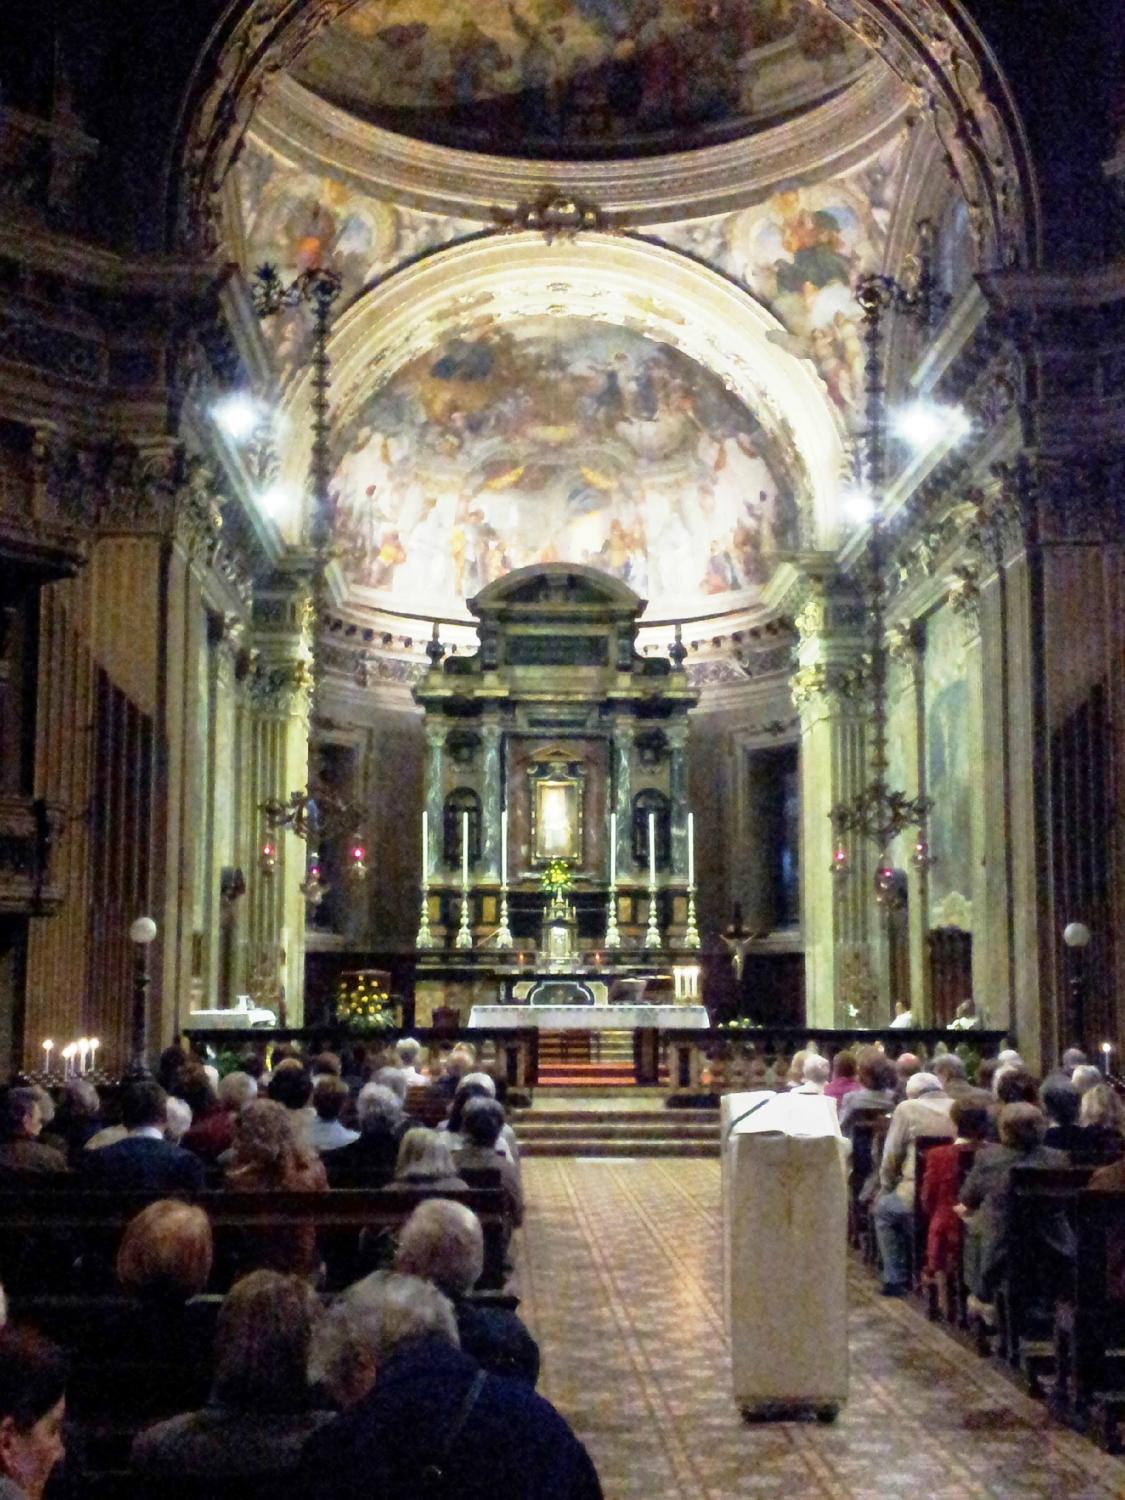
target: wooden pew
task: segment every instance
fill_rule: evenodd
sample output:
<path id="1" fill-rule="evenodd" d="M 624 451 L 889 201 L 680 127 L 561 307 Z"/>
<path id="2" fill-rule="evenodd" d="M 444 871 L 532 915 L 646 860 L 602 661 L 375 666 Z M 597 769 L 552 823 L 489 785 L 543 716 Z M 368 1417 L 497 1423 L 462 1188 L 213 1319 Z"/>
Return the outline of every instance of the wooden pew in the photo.
<path id="1" fill-rule="evenodd" d="M 484 1234 L 485 1267 L 480 1286 L 485 1290 L 503 1287 L 505 1252 L 512 1228 L 503 1193 L 499 1188 L 478 1188 L 445 1193 L 390 1187 L 377 1189 L 338 1188 L 323 1192 L 258 1192 L 208 1191 L 189 1198 L 207 1210 L 215 1236 L 217 1289 L 222 1289 L 222 1269 L 237 1261 L 246 1238 L 280 1224 L 311 1223 L 338 1245 L 344 1241 L 357 1245 L 362 1231 L 397 1230 L 424 1197 L 441 1197 L 464 1203 L 480 1217 Z M 154 1195 L 127 1195 L 86 1189 L 71 1181 L 69 1191 L 0 1192 L 0 1282 L 7 1280 L 6 1266 L 14 1246 L 17 1256 L 23 1244 L 61 1242 L 73 1248 L 93 1244 L 112 1248 L 129 1220 L 152 1200 Z M 347 1267 L 343 1264 L 328 1289 L 346 1284 Z M 20 1286 L 26 1291 L 26 1266 L 21 1266 Z M 51 1290 L 48 1283 L 37 1290 Z"/>
<path id="2" fill-rule="evenodd" d="M 1046 1214 L 1062 1214 L 1074 1226 L 1079 1193 L 1085 1188 L 1094 1168 L 1087 1166 L 1056 1168 L 1021 1166 L 1013 1168 L 1009 1204 L 1007 1272 L 997 1297 L 1003 1355 L 1026 1375 L 1030 1394 L 1042 1395 L 1041 1377 L 1054 1369 L 1055 1353 L 1052 1312 L 1045 1322 L 1036 1306 L 1046 1292 L 1072 1296 L 1074 1268 L 1057 1267 L 1063 1279 L 1054 1289 L 1044 1283 L 1046 1267 L 1042 1249 L 1036 1242 L 1035 1225 Z"/>
<path id="3" fill-rule="evenodd" d="M 1079 1417 L 1096 1421 L 1106 1447 L 1112 1452 L 1119 1449 L 1118 1423 L 1125 1408 L 1125 1191 L 1087 1189 L 1079 1193 L 1074 1213 L 1077 1244 L 1075 1276 L 1068 1295 L 1057 1302 L 1055 1310 L 1056 1398 L 1062 1408 L 1071 1408 Z"/>

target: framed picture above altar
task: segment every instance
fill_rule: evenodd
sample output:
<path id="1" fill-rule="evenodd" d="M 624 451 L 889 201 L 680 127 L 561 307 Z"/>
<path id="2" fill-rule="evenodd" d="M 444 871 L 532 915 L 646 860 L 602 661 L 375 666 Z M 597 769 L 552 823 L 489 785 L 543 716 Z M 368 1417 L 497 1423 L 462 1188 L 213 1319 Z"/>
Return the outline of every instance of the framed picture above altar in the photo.
<path id="1" fill-rule="evenodd" d="M 532 858 L 535 863 L 544 864 L 554 860 L 581 863 L 583 856 L 583 781 L 580 777 L 549 774 L 535 779 L 532 783 Z"/>

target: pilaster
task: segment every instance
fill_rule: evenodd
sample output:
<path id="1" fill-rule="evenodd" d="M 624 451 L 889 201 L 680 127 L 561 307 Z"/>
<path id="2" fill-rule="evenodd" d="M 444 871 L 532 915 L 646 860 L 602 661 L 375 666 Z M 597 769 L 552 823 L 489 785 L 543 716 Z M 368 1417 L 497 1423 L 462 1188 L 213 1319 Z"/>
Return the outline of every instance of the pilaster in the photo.
<path id="1" fill-rule="evenodd" d="M 804 606 L 797 612 L 797 668 L 790 685 L 800 721 L 801 846 L 802 925 L 806 960 L 806 1017 L 811 1026 L 848 1025 L 852 1006 L 861 1024 L 874 1019 L 875 973 L 871 946 L 869 856 L 860 839 L 848 838 L 845 848 L 851 873 L 846 879 L 832 875 L 834 840 L 829 814 L 834 805 L 858 792 L 866 780 L 862 610 L 854 591 L 832 575 L 812 575 Z"/>

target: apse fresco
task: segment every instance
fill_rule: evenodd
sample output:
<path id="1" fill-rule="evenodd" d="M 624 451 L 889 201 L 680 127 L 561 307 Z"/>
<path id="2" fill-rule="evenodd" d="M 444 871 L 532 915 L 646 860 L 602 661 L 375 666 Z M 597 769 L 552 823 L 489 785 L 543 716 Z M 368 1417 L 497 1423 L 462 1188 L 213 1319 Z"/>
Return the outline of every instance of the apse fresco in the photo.
<path id="1" fill-rule="evenodd" d="M 662 237 L 739 278 L 779 318 L 787 333 L 773 336 L 780 346 L 813 362 L 835 404 L 846 416 L 858 415 L 862 405 L 863 359 L 860 312 L 852 291 L 858 276 L 881 268 L 904 156 L 905 136 L 898 137 L 860 167 L 841 177 L 779 193 L 760 204 L 731 214 L 660 230 Z"/>
<path id="2" fill-rule="evenodd" d="M 300 81 L 335 103 L 387 128 L 445 144 L 503 155 L 589 157 L 681 150 L 719 140 L 808 107 L 854 78 L 867 59 L 866 49 L 841 25 L 805 0 L 364 0 L 321 33 L 293 70 Z"/>
<path id="3" fill-rule="evenodd" d="M 782 456 L 749 411 L 715 377 L 680 352 L 629 330 L 575 318 L 543 317 L 475 329 L 413 360 L 370 397 L 346 426 L 335 482 L 336 535 L 351 582 L 386 594 L 388 603 L 426 613 L 463 612 L 463 600 L 513 568 L 562 560 L 595 566 L 619 577 L 652 602 L 656 614 L 722 607 L 753 595 L 770 575 L 774 553 L 796 543 L 797 509 Z"/>
<path id="4" fill-rule="evenodd" d="M 286 282 L 303 271 L 318 266 L 335 270 L 342 278 L 341 309 L 363 288 L 398 264 L 480 226 L 468 221 L 402 207 L 360 192 L 337 178 L 305 170 L 250 141 L 236 168 L 244 264 L 252 269 L 264 263 L 275 265 Z M 311 349 L 311 313 L 305 306 L 285 310 L 262 325 L 276 357 L 282 382 L 304 363 Z"/>

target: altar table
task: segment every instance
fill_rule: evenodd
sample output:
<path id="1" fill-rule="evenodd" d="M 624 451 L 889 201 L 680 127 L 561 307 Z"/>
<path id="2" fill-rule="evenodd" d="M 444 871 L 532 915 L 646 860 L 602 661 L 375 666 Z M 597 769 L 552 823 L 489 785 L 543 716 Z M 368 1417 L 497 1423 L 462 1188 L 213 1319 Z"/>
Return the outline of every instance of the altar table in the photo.
<path id="1" fill-rule="evenodd" d="M 208 1010 L 194 1010 L 189 1013 L 188 1024 L 189 1029 L 232 1030 L 261 1027 L 276 1027 L 279 1018 L 273 1010 L 251 1006 L 244 1008 L 238 1007 Z"/>
<path id="2" fill-rule="evenodd" d="M 532 1027 L 549 1031 L 614 1029 L 629 1030 L 640 1028 L 706 1030 L 710 1025 L 708 1014 L 703 1005 L 634 1005 L 630 1004 L 561 1006 L 559 1005 L 473 1005 L 468 1022 L 470 1028 L 509 1028 Z"/>

